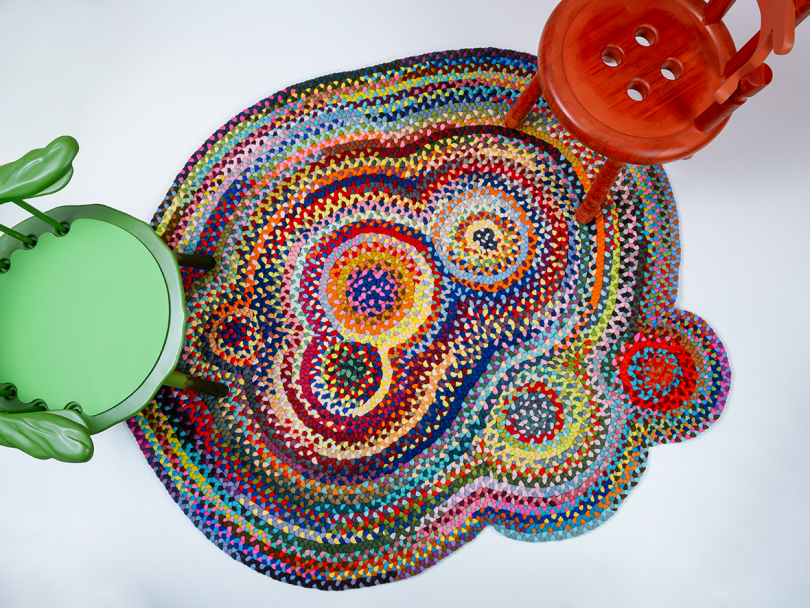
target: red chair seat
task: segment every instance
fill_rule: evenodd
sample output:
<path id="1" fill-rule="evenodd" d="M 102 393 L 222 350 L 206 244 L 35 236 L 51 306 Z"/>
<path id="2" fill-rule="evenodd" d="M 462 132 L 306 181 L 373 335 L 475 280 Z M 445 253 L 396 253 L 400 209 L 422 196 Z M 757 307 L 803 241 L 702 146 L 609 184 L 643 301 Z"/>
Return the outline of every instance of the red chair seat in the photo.
<path id="1" fill-rule="evenodd" d="M 545 98 L 557 119 L 581 142 L 601 154 L 625 163 L 648 164 L 673 161 L 690 155 L 707 144 L 722 130 L 727 120 L 706 133 L 700 132 L 694 125 L 695 118 L 711 105 L 725 66 L 736 50 L 731 37 L 722 21 L 708 26 L 703 23 L 704 3 L 699 0 L 660 0 L 653 3 L 648 0 L 563 0 L 552 13 L 542 34 L 538 57 L 538 73 Z M 630 98 L 628 87 L 645 96 L 640 102 Z M 663 75 L 662 68 L 677 78 L 670 80 Z M 637 41 L 636 36 L 649 42 L 648 47 Z"/>

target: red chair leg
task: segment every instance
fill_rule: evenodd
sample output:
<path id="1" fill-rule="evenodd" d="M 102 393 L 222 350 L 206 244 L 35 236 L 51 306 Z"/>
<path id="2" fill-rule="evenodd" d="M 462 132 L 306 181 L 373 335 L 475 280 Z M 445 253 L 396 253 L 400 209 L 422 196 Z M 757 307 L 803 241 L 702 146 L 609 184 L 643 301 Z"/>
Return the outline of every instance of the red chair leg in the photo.
<path id="1" fill-rule="evenodd" d="M 504 122 L 506 127 L 514 129 L 520 127 L 529 113 L 542 95 L 542 91 L 538 74 L 535 73 L 529 84 L 523 91 L 518 99 L 510 109 L 505 118 Z"/>
<path id="2" fill-rule="evenodd" d="M 625 164 L 608 158 L 603 165 L 595 181 L 592 185 L 585 198 L 579 207 L 576 212 L 576 219 L 582 224 L 586 224 L 592 221 L 599 212 L 602 205 L 606 199 L 610 190 L 624 165 Z"/>

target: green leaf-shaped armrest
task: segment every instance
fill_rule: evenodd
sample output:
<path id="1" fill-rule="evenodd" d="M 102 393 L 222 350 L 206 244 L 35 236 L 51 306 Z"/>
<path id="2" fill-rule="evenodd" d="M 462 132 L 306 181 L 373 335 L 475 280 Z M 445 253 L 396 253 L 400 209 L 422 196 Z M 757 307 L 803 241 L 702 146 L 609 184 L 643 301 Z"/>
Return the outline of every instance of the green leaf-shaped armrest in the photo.
<path id="1" fill-rule="evenodd" d="M 0 411 L 0 445 L 17 448 L 38 459 L 47 459 L 52 458 L 65 462 L 87 462 L 93 455 L 94 447 L 87 428 L 79 414 L 71 410 L 29 412 L 17 413 Z"/>
<path id="2" fill-rule="evenodd" d="M 32 150 L 16 161 L 0 166 L 0 204 L 7 202 L 36 197 L 56 192 L 68 184 L 73 174 L 72 163 L 79 150 L 78 142 L 70 136 L 62 136 L 57 138 L 44 148 Z"/>

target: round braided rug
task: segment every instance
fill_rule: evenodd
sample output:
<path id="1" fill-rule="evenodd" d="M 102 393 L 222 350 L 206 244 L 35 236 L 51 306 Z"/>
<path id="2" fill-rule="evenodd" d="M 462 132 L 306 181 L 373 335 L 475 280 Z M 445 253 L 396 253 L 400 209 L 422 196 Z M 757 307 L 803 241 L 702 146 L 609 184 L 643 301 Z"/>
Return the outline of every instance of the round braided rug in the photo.
<path id="1" fill-rule="evenodd" d="M 535 71 L 535 56 L 498 49 L 473 49 L 430 54 L 305 82 L 270 96 L 236 116 L 205 142 L 182 169 L 152 222 L 166 244 L 182 251 L 215 254 L 219 264 L 212 272 L 184 269 L 189 324 L 180 369 L 229 384 L 230 396 L 220 400 L 167 387 L 129 424 L 150 464 L 183 511 L 205 535 L 240 563 L 287 583 L 329 589 L 366 586 L 410 577 L 441 560 L 490 525 L 515 540 L 540 541 L 573 537 L 596 527 L 614 513 L 644 472 L 650 446 L 695 437 L 719 418 L 731 378 L 723 346 L 704 320 L 675 308 L 680 250 L 676 206 L 661 167 L 626 167 L 600 217 L 589 226 L 578 225 L 573 215 L 603 161 L 562 130 L 542 100 L 519 131 L 502 127 L 503 116 Z"/>

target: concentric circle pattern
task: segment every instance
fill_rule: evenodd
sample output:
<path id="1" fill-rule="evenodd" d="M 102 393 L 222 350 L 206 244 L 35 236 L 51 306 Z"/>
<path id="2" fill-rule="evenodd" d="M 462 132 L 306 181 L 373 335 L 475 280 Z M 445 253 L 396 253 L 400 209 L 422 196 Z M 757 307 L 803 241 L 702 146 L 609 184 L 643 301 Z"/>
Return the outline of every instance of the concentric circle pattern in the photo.
<path id="1" fill-rule="evenodd" d="M 167 244 L 182 251 L 215 254 L 219 263 L 214 271 L 184 270 L 189 324 L 180 369 L 229 384 L 230 396 L 220 400 L 166 387 L 130 424 L 148 460 L 181 508 L 210 539 L 237 560 L 282 582 L 327 589 L 358 587 L 402 579 L 428 568 L 491 525 L 511 538 L 533 541 L 568 538 L 592 529 L 612 515 L 643 473 L 650 446 L 694 437 L 719 418 L 731 379 L 724 349 L 711 329 L 695 315 L 675 310 L 680 250 L 675 203 L 661 167 L 629 167 L 622 173 L 603 214 L 590 226 L 579 226 L 573 215 L 603 161 L 562 131 L 542 100 L 521 130 L 504 129 L 501 120 L 536 68 L 531 55 L 494 49 L 441 52 L 318 79 L 276 93 L 236 116 L 204 143 L 183 168 L 152 222 Z"/>

